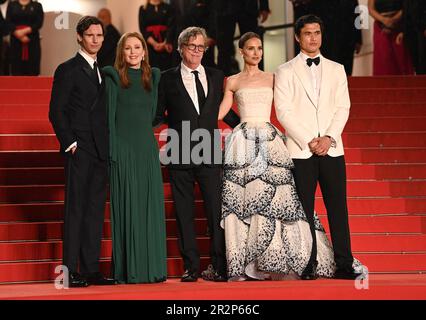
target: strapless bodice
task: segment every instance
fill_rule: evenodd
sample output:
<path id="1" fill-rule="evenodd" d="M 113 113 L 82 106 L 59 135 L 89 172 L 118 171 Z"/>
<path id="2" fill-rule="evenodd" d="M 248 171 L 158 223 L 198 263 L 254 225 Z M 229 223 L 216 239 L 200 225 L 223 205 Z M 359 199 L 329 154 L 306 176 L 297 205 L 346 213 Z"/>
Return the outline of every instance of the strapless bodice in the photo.
<path id="1" fill-rule="evenodd" d="M 241 120 L 241 123 L 246 122 L 269 122 L 270 120 L 271 109 L 273 97 L 273 89 L 269 87 L 264 87 L 252 88 L 246 87 L 248 88 L 242 88 L 237 90 L 234 95 L 236 100 Z"/>

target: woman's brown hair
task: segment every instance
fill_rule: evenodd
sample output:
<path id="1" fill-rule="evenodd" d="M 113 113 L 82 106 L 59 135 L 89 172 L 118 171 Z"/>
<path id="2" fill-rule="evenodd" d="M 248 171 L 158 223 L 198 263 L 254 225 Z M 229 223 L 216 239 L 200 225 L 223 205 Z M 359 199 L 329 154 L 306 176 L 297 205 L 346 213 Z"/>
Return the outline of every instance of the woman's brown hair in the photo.
<path id="1" fill-rule="evenodd" d="M 128 69 L 129 67 L 125 60 L 124 51 L 125 44 L 128 38 L 134 37 L 141 41 L 144 52 L 144 58 L 141 62 L 141 67 L 142 71 L 141 82 L 145 90 L 151 91 L 152 87 L 151 79 L 152 73 L 151 68 L 149 64 L 148 54 L 148 50 L 146 42 L 141 34 L 137 32 L 129 32 L 124 34 L 123 34 L 118 43 L 116 51 L 116 57 L 114 67 L 118 72 L 120 78 L 121 84 L 123 88 L 128 88 L 130 85 L 128 74 Z"/>

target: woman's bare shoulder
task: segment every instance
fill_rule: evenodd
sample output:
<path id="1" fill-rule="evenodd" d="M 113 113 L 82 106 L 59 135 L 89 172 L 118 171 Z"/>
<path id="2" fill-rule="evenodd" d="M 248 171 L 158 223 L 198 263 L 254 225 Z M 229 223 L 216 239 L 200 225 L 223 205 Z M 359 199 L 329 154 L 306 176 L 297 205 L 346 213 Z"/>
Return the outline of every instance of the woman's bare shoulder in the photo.
<path id="1" fill-rule="evenodd" d="M 229 90 L 235 92 L 237 89 L 237 87 L 239 79 L 239 74 L 234 74 L 236 75 L 232 75 L 228 77 L 227 76 L 226 82 L 226 86 L 227 90 Z"/>

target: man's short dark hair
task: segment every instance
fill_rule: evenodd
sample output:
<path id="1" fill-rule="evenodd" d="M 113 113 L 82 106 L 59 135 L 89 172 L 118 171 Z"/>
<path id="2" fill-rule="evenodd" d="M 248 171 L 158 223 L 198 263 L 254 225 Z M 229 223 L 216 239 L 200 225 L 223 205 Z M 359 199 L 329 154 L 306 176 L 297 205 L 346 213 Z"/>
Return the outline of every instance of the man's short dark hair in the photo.
<path id="1" fill-rule="evenodd" d="M 91 25 L 99 25 L 102 27 L 102 31 L 104 35 L 104 28 L 102 23 L 97 17 L 91 16 L 83 16 L 79 21 L 76 28 L 77 33 L 78 33 L 82 38 L 85 31 L 90 28 Z"/>
<path id="2" fill-rule="evenodd" d="M 324 29 L 324 25 L 322 19 L 317 16 L 312 14 L 308 14 L 301 17 L 296 21 L 295 26 L 295 35 L 296 33 L 297 37 L 300 37 L 301 30 L 306 24 L 310 24 L 317 23 L 320 25 L 321 33 L 323 33 Z"/>

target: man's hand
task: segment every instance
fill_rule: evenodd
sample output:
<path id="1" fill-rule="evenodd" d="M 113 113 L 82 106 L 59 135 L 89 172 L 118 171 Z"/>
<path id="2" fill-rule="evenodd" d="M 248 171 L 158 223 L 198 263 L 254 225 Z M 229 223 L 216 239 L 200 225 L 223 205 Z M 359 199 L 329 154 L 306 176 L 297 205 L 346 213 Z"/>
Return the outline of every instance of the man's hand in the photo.
<path id="1" fill-rule="evenodd" d="M 216 43 L 215 39 L 208 37 L 206 43 L 208 47 L 213 47 Z"/>
<path id="2" fill-rule="evenodd" d="M 76 151 L 77 147 L 78 146 L 74 146 L 70 151 L 71 151 L 72 155 L 74 155 Z"/>
<path id="3" fill-rule="evenodd" d="M 355 46 L 355 53 L 358 54 L 360 53 L 362 46 L 362 44 L 360 43 L 356 43 Z"/>
<path id="4" fill-rule="evenodd" d="M 312 140 L 309 144 L 310 150 L 315 154 L 319 156 L 325 156 L 331 146 L 331 139 L 328 137 L 320 137 Z"/>
<path id="5" fill-rule="evenodd" d="M 318 142 L 317 139 L 319 138 L 315 138 L 311 140 L 308 144 L 310 151 L 314 153 L 314 151 L 313 151 L 316 146 L 317 146 Z"/>
<path id="6" fill-rule="evenodd" d="M 403 42 L 404 33 L 402 32 L 398 33 L 398 34 L 395 41 L 397 45 L 401 45 Z"/>
<path id="7" fill-rule="evenodd" d="M 260 23 L 262 23 L 266 21 L 270 13 L 269 11 L 263 10 L 264 11 L 260 11 L 259 15 L 260 19 Z"/>

